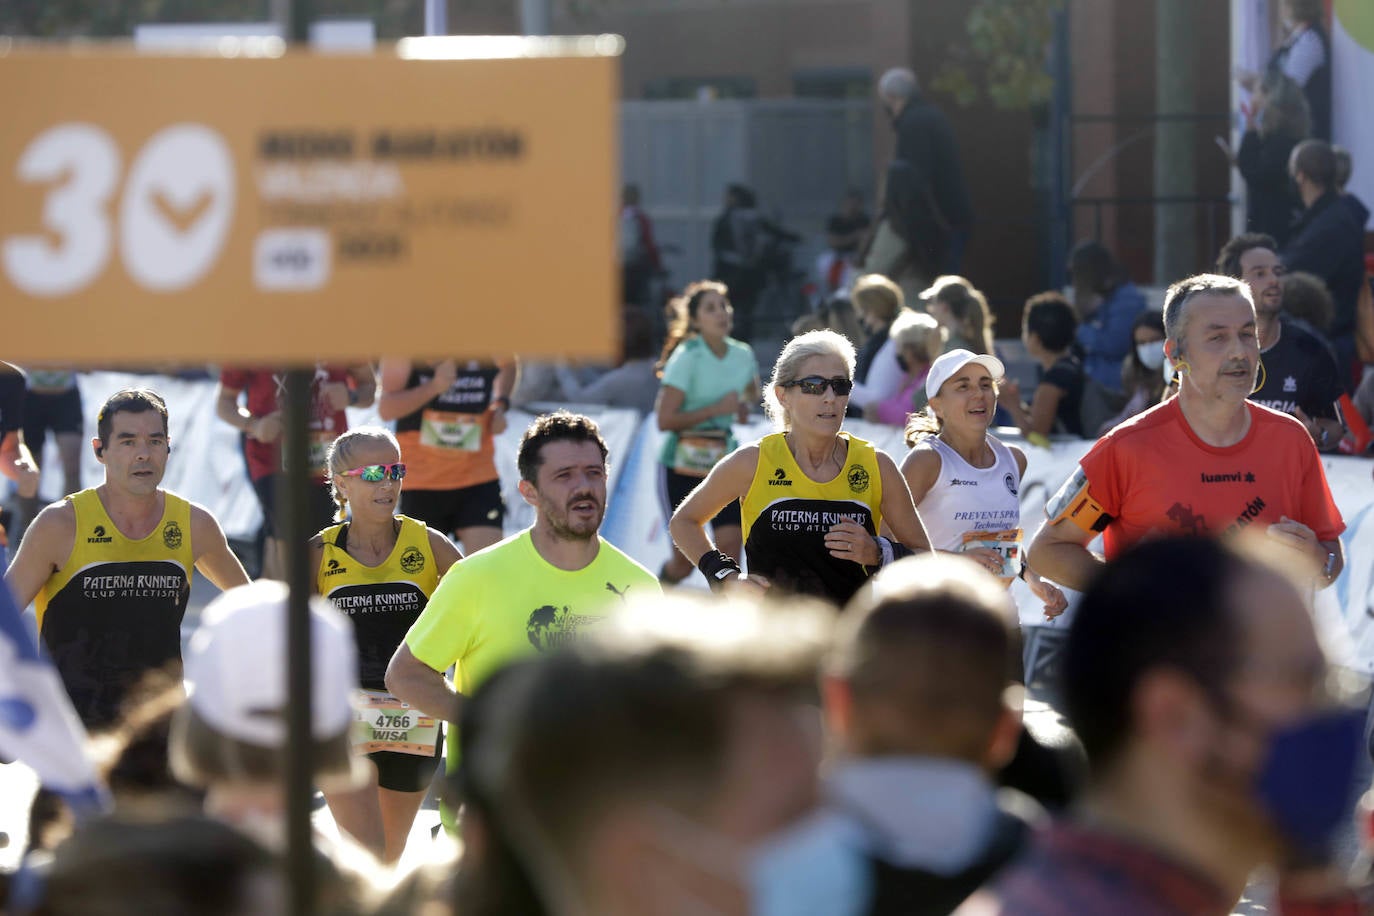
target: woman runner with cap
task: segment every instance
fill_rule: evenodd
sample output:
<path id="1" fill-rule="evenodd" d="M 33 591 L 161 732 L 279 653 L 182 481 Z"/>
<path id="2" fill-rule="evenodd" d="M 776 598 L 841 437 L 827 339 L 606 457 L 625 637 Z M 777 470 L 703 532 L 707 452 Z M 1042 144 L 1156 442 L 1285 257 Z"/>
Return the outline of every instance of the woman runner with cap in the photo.
<path id="1" fill-rule="evenodd" d="M 926 377 L 927 409 L 908 418 L 905 441 L 912 448 L 900 466 L 935 549 L 964 553 L 1008 585 L 1020 575 L 1043 605 L 1046 618 L 1057 617 L 1067 606 L 1063 593 L 1024 564 L 1023 533 L 1020 524 L 1019 488 L 1028 461 L 1022 449 L 1005 444 L 988 431 L 997 406 L 998 386 L 1006 372 L 997 357 L 959 348 L 938 357 Z"/>
<path id="2" fill-rule="evenodd" d="M 354 624 L 364 705 L 359 712 L 364 733 L 354 749 L 375 764 L 369 782 L 357 791 L 325 793 L 336 823 L 389 864 L 399 860 L 415 817 L 439 761 L 439 723 L 406 706 L 385 691 L 385 672 L 392 655 L 426 604 L 441 576 L 463 556 L 444 534 L 397 512 L 405 470 L 397 441 L 387 429 L 361 426 L 338 437 L 329 449 L 328 464 L 338 523 L 318 533 L 310 541 L 315 590 L 326 597 Z"/>

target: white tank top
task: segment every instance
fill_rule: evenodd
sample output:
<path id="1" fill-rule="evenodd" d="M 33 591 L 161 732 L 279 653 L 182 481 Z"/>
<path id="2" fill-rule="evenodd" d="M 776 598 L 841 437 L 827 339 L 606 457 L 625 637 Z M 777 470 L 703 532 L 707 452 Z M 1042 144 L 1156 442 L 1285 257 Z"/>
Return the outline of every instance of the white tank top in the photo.
<path id="1" fill-rule="evenodd" d="M 925 440 L 941 459 L 941 468 L 935 484 L 917 506 L 918 513 L 927 531 L 933 548 L 940 550 L 958 551 L 962 549 L 964 533 L 971 530 L 998 531 L 1018 528 L 1020 524 L 1019 491 L 1020 475 L 1015 458 L 1010 449 L 990 434 L 986 440 L 994 453 L 995 461 L 989 468 L 975 468 L 936 435 Z"/>

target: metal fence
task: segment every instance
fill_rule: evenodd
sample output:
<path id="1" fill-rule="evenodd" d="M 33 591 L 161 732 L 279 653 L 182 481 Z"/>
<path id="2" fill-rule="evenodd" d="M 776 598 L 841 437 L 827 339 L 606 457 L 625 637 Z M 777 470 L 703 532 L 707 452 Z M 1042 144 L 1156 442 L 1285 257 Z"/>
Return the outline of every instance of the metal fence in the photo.
<path id="1" fill-rule="evenodd" d="M 668 247 L 667 266 L 676 285 L 707 275 L 711 263 L 710 238 L 711 223 L 721 210 L 725 185 L 737 181 L 755 189 L 762 212 L 805 239 L 796 252 L 796 268 L 807 269 L 822 248 L 825 218 L 836 211 L 845 188 L 854 187 L 870 200 L 874 189 L 873 104 L 869 101 L 789 99 L 710 101 L 628 101 L 621 104 L 622 180 L 640 186 L 643 207 L 653 220 L 658 243 Z"/>

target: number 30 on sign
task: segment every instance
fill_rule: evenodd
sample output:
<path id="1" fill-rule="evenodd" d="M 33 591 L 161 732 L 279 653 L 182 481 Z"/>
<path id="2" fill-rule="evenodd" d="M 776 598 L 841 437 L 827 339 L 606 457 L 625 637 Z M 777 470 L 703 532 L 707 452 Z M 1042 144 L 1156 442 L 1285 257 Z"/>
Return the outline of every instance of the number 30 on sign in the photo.
<path id="1" fill-rule="evenodd" d="M 27 145 L 17 163 L 17 177 L 25 183 L 48 185 L 38 231 L 7 236 L 0 245 L 4 271 L 14 286 L 35 297 L 59 297 L 76 293 L 98 280 L 109 265 L 115 245 L 128 276 L 148 291 L 173 292 L 193 285 L 213 267 L 221 253 L 232 222 L 235 193 L 234 162 L 222 137 L 214 130 L 196 123 L 177 123 L 153 134 L 135 155 L 126 175 L 122 175 L 120 150 L 107 131 L 90 123 L 65 123 L 43 131 Z M 120 192 L 122 187 L 117 215 L 111 212 L 113 199 Z"/>

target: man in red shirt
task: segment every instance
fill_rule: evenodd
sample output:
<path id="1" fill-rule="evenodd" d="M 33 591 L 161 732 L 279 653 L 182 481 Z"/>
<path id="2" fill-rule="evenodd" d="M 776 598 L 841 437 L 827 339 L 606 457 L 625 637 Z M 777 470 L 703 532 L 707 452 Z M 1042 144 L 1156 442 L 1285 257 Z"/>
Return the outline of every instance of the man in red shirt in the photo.
<path id="1" fill-rule="evenodd" d="M 1259 355 L 1254 304 L 1245 282 L 1216 275 L 1198 275 L 1169 287 L 1165 307 L 1166 351 L 1181 381 L 1178 395 L 1112 429 L 1080 460 L 1079 467 L 1046 507 L 1048 516 L 1029 548 L 1028 562 L 1045 577 L 1082 591 L 1103 562 L 1087 546 L 1101 532 L 1107 560 L 1141 539 L 1181 535 L 1230 535 L 1253 525 L 1262 525 L 1269 536 L 1292 549 L 1295 561 L 1306 564 L 1319 588 L 1331 584 L 1342 570 L 1343 554 L 1339 538 L 1345 526 L 1331 495 L 1320 458 L 1306 429 L 1292 417 L 1247 401 L 1255 387 Z"/>
<path id="2" fill-rule="evenodd" d="M 262 576 L 277 579 L 285 572 L 279 568 L 279 548 L 275 522 L 277 484 L 284 479 L 281 450 L 282 418 L 279 400 L 285 376 L 274 371 L 225 367 L 221 373 L 216 409 L 218 417 L 244 433 L 244 458 L 263 513 L 265 537 Z M 328 447 L 348 427 L 346 406 L 368 407 L 375 401 L 376 377 L 370 364 L 351 366 L 317 365 L 312 383 L 308 434 L 312 481 L 308 530 L 315 532 L 332 524 L 336 507 L 328 489 L 325 465 Z M 245 394 L 245 404 L 239 405 L 239 393 Z"/>

